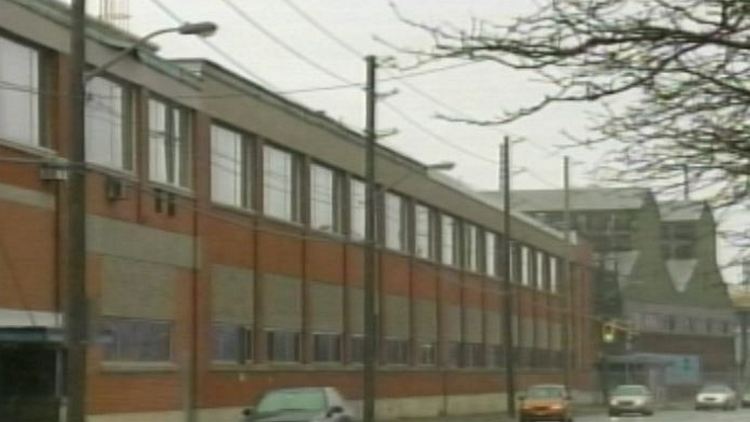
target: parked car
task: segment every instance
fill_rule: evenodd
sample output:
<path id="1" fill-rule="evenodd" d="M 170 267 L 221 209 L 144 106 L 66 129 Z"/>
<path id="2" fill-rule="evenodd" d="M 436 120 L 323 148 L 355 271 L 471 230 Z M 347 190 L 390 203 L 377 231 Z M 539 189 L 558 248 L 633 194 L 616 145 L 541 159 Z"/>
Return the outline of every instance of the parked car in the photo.
<path id="1" fill-rule="evenodd" d="M 304 388 L 290 388 L 271 390 L 264 394 L 255 407 L 250 407 L 243 410 L 243 422 L 353 422 L 357 419 L 351 408 L 341 394 L 334 387 L 306 387 Z"/>
<path id="2" fill-rule="evenodd" d="M 695 410 L 713 409 L 736 410 L 738 406 L 738 398 L 736 392 L 731 388 L 723 384 L 706 385 L 700 390 L 695 399 Z"/>
<path id="3" fill-rule="evenodd" d="M 535 421 L 548 421 L 573 422 L 573 410 L 570 396 L 566 389 L 563 385 L 549 384 L 531 386 L 527 391 L 519 396 L 520 402 L 520 422 Z"/>
<path id="4" fill-rule="evenodd" d="M 640 385 L 620 385 L 610 393 L 609 408 L 609 416 L 617 416 L 628 413 L 636 413 L 648 416 L 653 415 L 654 411 L 654 401 L 652 393 L 646 386 Z"/>

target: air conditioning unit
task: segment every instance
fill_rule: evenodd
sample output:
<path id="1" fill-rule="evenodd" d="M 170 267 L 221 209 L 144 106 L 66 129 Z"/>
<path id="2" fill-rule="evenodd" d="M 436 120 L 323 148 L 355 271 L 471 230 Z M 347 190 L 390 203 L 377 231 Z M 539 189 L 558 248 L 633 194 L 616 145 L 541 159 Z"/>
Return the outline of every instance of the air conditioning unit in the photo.
<path id="1" fill-rule="evenodd" d="M 64 164 L 52 163 L 44 163 L 40 168 L 40 176 L 41 180 L 46 181 L 64 181 L 68 179 L 68 174 L 69 170 L 68 166 Z"/>
<path id="2" fill-rule="evenodd" d="M 119 178 L 113 177 L 108 177 L 105 184 L 106 192 L 106 198 L 110 201 L 115 201 L 127 199 L 128 195 L 128 187 L 126 181 Z"/>

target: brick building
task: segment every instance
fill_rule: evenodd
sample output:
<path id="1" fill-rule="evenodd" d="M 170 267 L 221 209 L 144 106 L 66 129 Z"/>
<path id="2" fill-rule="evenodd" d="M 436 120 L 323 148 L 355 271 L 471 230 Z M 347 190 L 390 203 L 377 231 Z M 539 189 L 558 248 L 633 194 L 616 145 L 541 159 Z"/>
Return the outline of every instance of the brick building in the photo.
<path id="1" fill-rule="evenodd" d="M 362 344 L 362 243 L 364 228 L 363 140 L 360 134 L 210 62 L 201 60 L 167 61 L 147 46 L 89 83 L 86 107 L 87 187 L 87 282 L 93 331 L 88 364 L 88 410 L 94 420 L 142 421 L 232 420 L 266 388 L 294 385 L 334 385 L 356 400 L 360 397 Z M 382 147 L 377 150 L 379 201 L 378 314 L 379 324 L 378 413 L 382 417 L 480 412 L 503 408 L 500 258 L 499 247 L 504 230 L 499 208 L 464 186 L 427 170 L 425 165 Z M 54 180 L 69 153 L 67 97 L 68 10 L 54 1 L 0 0 L 0 281 L 0 328 L 62 328 L 67 197 L 64 181 Z M 577 392 L 590 393 L 594 352 L 590 337 L 590 252 L 585 245 L 573 245 L 571 289 L 564 278 L 562 255 L 569 249 L 560 233 L 521 214 L 513 216 L 513 238 L 519 251 L 513 260 L 514 346 L 518 357 L 519 385 L 561 380 L 563 292 L 571 291 L 573 383 Z M 133 41 L 133 37 L 94 21 L 89 26 L 88 61 L 95 67 Z"/>
<path id="2" fill-rule="evenodd" d="M 574 230 L 590 241 L 595 251 L 595 259 L 604 270 L 615 275 L 618 282 L 593 286 L 599 297 L 617 298 L 616 302 L 607 302 L 608 306 L 616 307 L 620 316 L 607 316 L 622 319 L 638 333 L 620 344 L 620 349 L 608 352 L 619 355 L 608 359 L 613 363 L 611 383 L 626 381 L 628 374 L 654 372 L 652 383 L 669 395 L 691 394 L 703 382 L 734 382 L 734 354 L 733 337 L 735 318 L 729 296 L 716 259 L 716 225 L 709 205 L 696 201 L 672 201 L 658 202 L 650 190 L 643 188 L 585 188 L 571 190 L 571 219 Z M 530 190 L 514 192 L 515 207 L 554 227 L 563 223 L 563 192 L 558 190 Z M 599 314 L 606 314 L 607 309 L 598 309 Z M 644 374 L 639 381 L 647 382 Z"/>

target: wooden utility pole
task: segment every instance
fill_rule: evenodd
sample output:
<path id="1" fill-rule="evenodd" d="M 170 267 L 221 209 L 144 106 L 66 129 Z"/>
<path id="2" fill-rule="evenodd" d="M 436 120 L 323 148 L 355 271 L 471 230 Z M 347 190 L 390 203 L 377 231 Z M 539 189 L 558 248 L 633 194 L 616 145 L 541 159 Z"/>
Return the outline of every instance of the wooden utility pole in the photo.
<path id="1" fill-rule="evenodd" d="M 376 57 L 367 55 L 366 60 L 367 67 L 366 76 L 366 131 L 365 166 L 366 186 L 364 266 L 364 317 L 363 386 L 363 422 L 375 422 L 375 397 L 376 391 L 375 369 L 377 357 L 377 315 L 375 311 L 375 265 L 376 261 L 375 228 L 376 193 L 375 178 L 375 155 L 376 133 L 375 109 L 376 105 Z"/>
<path id="2" fill-rule="evenodd" d="M 67 197 L 68 209 L 67 255 L 65 293 L 65 319 L 67 363 L 66 380 L 67 405 L 66 410 L 66 422 L 85 422 L 86 383 L 87 327 L 88 318 L 85 281 L 86 275 L 86 200 L 85 181 L 86 177 L 85 142 L 85 90 L 84 79 L 85 57 L 85 0 L 73 0 L 71 11 L 71 28 L 69 74 L 70 81 L 68 97 L 70 118 L 69 141 L 71 147 Z"/>
<path id="3" fill-rule="evenodd" d="M 500 175 L 500 186 L 503 202 L 503 249 L 504 291 L 503 326 L 505 353 L 505 369 L 506 405 L 508 416 L 514 418 L 516 413 L 515 404 L 515 383 L 513 335 L 513 325 L 512 321 L 513 313 L 513 287 L 511 281 L 511 239 L 510 162 L 509 153 L 510 143 L 507 135 L 501 148 L 500 157 L 501 168 Z"/>

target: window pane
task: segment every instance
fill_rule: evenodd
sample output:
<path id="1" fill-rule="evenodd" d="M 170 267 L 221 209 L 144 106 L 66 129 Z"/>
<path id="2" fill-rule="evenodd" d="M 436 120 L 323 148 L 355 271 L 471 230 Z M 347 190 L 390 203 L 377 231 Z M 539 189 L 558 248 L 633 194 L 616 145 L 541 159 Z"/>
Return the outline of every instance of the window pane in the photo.
<path id="1" fill-rule="evenodd" d="M 284 362 L 295 362 L 299 361 L 299 352 L 300 348 L 299 337 L 299 333 L 287 331 L 269 331 L 267 334 L 267 355 L 269 361 Z"/>
<path id="2" fill-rule="evenodd" d="M 452 217 L 445 215 L 441 215 L 441 260 L 443 264 L 450 265 L 455 265 L 456 258 L 455 253 L 455 221 Z"/>
<path id="3" fill-rule="evenodd" d="M 493 276 L 497 276 L 497 263 L 496 256 L 497 258 L 496 243 L 496 235 L 488 231 L 485 235 L 485 270 L 487 275 Z"/>
<path id="4" fill-rule="evenodd" d="M 330 232 L 338 232 L 340 229 L 338 207 L 339 200 L 337 194 L 337 174 L 332 170 L 319 165 L 313 164 L 310 169 L 310 197 L 311 227 L 318 230 Z"/>
<path id="5" fill-rule="evenodd" d="M 536 285 L 537 289 L 542 290 L 544 289 L 545 279 L 544 280 L 545 264 L 545 256 L 543 252 L 537 250 L 536 257 Z"/>
<path id="6" fill-rule="evenodd" d="M 185 111 L 157 100 L 151 99 L 148 106 L 149 110 L 149 176 L 151 180 L 183 187 L 188 186 L 188 159 L 189 149 L 187 119 Z"/>
<path id="7" fill-rule="evenodd" d="M 388 192 L 385 196 L 385 246 L 390 249 L 401 251 L 406 251 L 406 233 L 405 206 L 403 198 L 401 196 Z"/>
<path id="8" fill-rule="evenodd" d="M 31 145 L 40 145 L 39 126 L 39 59 L 38 54 L 35 50 L 4 38 L 0 38 L 0 139 Z"/>
<path id="9" fill-rule="evenodd" d="M 528 248 L 524 246 L 520 246 L 521 254 L 521 260 L 520 264 L 521 268 L 521 285 L 530 285 L 530 266 L 532 265 L 530 257 L 530 252 Z"/>
<path id="10" fill-rule="evenodd" d="M 294 168 L 294 158 L 290 153 L 265 145 L 263 149 L 264 155 L 264 206 L 265 214 L 274 217 L 289 221 L 297 221 L 296 208 Z"/>
<path id="11" fill-rule="evenodd" d="M 103 324 L 103 336 L 108 340 L 104 347 L 105 360 L 113 361 L 169 361 L 171 357 L 171 323 L 164 321 L 140 320 L 136 319 L 116 318 L 106 318 Z"/>
<path id="12" fill-rule="evenodd" d="M 433 258 L 433 240 L 433 227 L 431 223 L 431 213 L 430 209 L 422 205 L 416 205 L 415 210 L 415 252 L 418 257 L 429 259 Z"/>
<path id="13" fill-rule="evenodd" d="M 478 271 L 478 251 L 477 244 L 478 238 L 476 225 L 465 224 L 465 229 L 464 238 L 465 264 L 467 269 L 471 271 Z"/>
<path id="14" fill-rule="evenodd" d="M 211 195 L 214 202 L 240 207 L 244 204 L 245 181 L 244 174 L 249 174 L 248 166 L 243 147 L 242 134 L 217 126 L 211 126 Z"/>
<path id="15" fill-rule="evenodd" d="M 86 118 L 86 147 L 87 161 L 106 166 L 122 169 L 129 169 L 129 160 L 125 151 L 129 151 L 128 126 L 128 107 L 129 103 L 127 92 L 123 87 L 116 83 L 100 77 L 95 77 L 86 84 L 87 93 L 85 110 Z"/>
<path id="16" fill-rule="evenodd" d="M 341 346 L 340 335 L 336 334 L 314 334 L 313 339 L 314 347 L 313 360 L 317 362 L 341 362 Z"/>
<path id="17" fill-rule="evenodd" d="M 358 239 L 360 240 L 365 238 L 366 199 L 366 191 L 364 183 L 355 179 L 351 179 L 350 184 L 350 236 L 354 239 Z"/>
<path id="18" fill-rule="evenodd" d="M 364 337 L 360 335 L 353 335 L 350 339 L 350 361 L 354 363 L 362 363 L 364 355 Z"/>
<path id="19" fill-rule="evenodd" d="M 241 326 L 232 324 L 213 324 L 213 360 L 218 361 L 233 362 L 238 363 L 242 362 L 244 357 L 243 350 L 244 330 Z"/>

